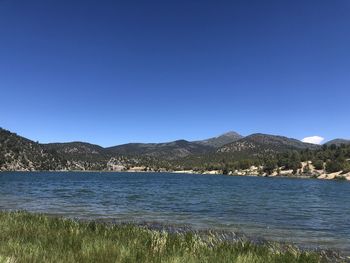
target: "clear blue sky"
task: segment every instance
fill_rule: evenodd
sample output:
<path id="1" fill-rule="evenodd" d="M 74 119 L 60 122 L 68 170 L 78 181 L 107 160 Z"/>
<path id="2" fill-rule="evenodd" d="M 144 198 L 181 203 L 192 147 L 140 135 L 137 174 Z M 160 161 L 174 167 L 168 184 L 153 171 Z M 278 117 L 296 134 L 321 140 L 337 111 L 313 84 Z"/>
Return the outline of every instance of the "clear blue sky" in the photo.
<path id="1" fill-rule="evenodd" d="M 0 126 L 40 142 L 69 141 L 80 140 L 107 146 L 134 141 L 151 142 L 168 141 L 181 138 L 190 140 L 210 137 L 232 129 L 244 135 L 256 132 L 279 134 L 300 139 L 307 136 L 318 135 L 330 139 L 337 137 L 350 138 L 350 0 L 342 0 L 209 1 L 203 0 L 151 1 L 132 1 L 0 0 Z"/>

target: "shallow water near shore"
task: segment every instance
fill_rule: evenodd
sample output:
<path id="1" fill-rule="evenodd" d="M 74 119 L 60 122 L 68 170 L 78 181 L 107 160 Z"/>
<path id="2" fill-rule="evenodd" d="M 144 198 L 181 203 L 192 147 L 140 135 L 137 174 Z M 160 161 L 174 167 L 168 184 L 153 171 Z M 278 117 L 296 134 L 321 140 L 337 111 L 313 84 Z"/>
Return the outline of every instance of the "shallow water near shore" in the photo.
<path id="1" fill-rule="evenodd" d="M 342 181 L 327 181 L 307 179 L 249 177 L 234 177 L 218 175 L 200 175 L 157 173 L 131 173 L 53 172 L 31 172 L 9 173 L 0 173 L 0 210 L 21 210 L 88 219 L 112 220 L 116 222 L 157 222 L 164 224 L 185 225 L 195 229 L 210 229 L 240 232 L 252 237 L 259 237 L 274 241 L 291 242 L 305 247 L 329 249 L 336 249 L 350 256 L 350 183 Z"/>

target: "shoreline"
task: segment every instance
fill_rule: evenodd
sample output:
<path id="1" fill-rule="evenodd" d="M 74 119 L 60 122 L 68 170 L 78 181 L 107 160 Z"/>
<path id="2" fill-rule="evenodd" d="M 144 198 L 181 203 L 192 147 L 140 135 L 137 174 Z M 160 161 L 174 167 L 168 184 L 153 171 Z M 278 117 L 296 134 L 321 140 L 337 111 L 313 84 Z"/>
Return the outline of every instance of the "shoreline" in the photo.
<path id="1" fill-rule="evenodd" d="M 185 234 L 189 233 L 200 236 L 204 240 L 208 240 L 208 237 L 214 238 L 219 242 L 227 242 L 233 244 L 239 242 L 247 242 L 256 245 L 276 245 L 282 249 L 287 249 L 291 247 L 294 247 L 301 251 L 309 252 L 313 252 L 326 255 L 331 257 L 334 259 L 347 259 L 349 263 L 350 263 L 350 254 L 335 248 L 327 248 L 315 247 L 305 244 L 299 244 L 288 241 L 276 241 L 267 239 L 260 235 L 256 236 L 249 235 L 242 231 L 232 231 L 223 229 L 209 228 L 198 228 L 198 229 L 186 224 L 177 224 L 165 223 L 154 221 L 142 221 L 138 222 L 130 221 L 123 221 L 119 222 L 112 219 L 86 219 L 72 218 L 78 222 L 93 222 L 99 224 L 103 224 L 111 226 L 116 226 L 131 225 L 153 231 L 162 232 L 166 232 L 170 234 Z M 61 216 L 62 219 L 67 217 Z M 54 217 L 56 215 L 50 215 Z"/>
<path id="2" fill-rule="evenodd" d="M 350 174 L 348 173 L 344 176 L 339 172 L 334 173 L 330 173 L 303 175 L 298 175 L 290 173 L 276 174 L 268 175 L 250 174 L 246 171 L 242 170 L 237 173 L 225 174 L 218 170 L 210 171 L 199 172 L 191 170 L 159 171 L 154 171 L 132 170 L 117 171 L 107 170 L 0 170 L 0 174 L 3 173 L 24 173 L 28 172 L 35 173 L 45 173 L 43 172 L 52 173 L 56 173 L 60 172 L 65 173 L 123 173 L 162 173 L 177 174 L 214 175 L 212 176 L 218 175 L 236 177 L 253 177 L 276 178 L 285 178 L 306 179 L 310 179 L 338 181 L 350 181 Z"/>
<path id="3" fill-rule="evenodd" d="M 125 235 L 129 238 L 130 232 L 133 235 L 132 242 L 140 242 L 144 238 L 145 234 L 150 236 L 150 242 L 156 242 L 150 247 L 159 246 L 162 248 L 168 244 L 168 239 L 176 239 L 185 241 L 184 245 L 177 249 L 192 249 L 185 246 L 200 246 L 206 250 L 210 251 L 224 247 L 228 248 L 231 247 L 236 249 L 238 253 L 255 253 L 258 251 L 265 251 L 262 255 L 257 254 L 258 257 L 266 257 L 266 253 L 272 253 L 268 256 L 281 256 L 290 255 L 286 258 L 295 257 L 299 260 L 287 261 L 290 262 L 350 262 L 350 256 L 335 249 L 321 249 L 298 245 L 288 242 L 277 242 L 271 241 L 258 237 L 251 238 L 242 233 L 238 233 L 231 231 L 208 229 L 195 229 L 186 225 L 178 225 L 166 224 L 155 222 L 143 222 L 139 223 L 131 222 L 113 222 L 113 220 L 88 219 L 70 218 L 59 215 L 25 212 L 27 211 L 4 211 L 0 210 L 0 226 L 8 226 L 5 231 L 11 231 L 11 225 L 15 234 L 18 233 L 16 229 L 21 227 L 20 236 L 34 234 L 40 231 L 44 228 L 48 231 L 65 235 L 64 240 L 66 241 L 73 237 L 76 243 L 78 235 L 89 230 L 91 238 L 99 238 L 103 244 L 106 237 L 110 236 L 114 231 L 129 231 L 118 236 L 122 239 Z M 37 236 L 34 242 L 39 242 L 40 246 L 47 238 L 45 232 Z M 6 237 L 0 241 L 6 247 Z M 21 246 L 25 246 L 28 238 L 25 238 Z M 16 259 L 18 255 L 4 255 L 7 256 Z M 258 258 L 260 260 L 255 262 L 269 262 Z M 4 256 L 0 248 L 0 258 Z M 12 241 L 19 237 L 11 237 Z M 54 246 L 50 240 L 49 246 Z M 300 256 L 304 260 L 300 261 Z M 37 238 L 44 239 L 39 241 Z M 320 259 L 313 261 L 316 258 Z M 28 225 L 30 229 L 27 230 Z"/>

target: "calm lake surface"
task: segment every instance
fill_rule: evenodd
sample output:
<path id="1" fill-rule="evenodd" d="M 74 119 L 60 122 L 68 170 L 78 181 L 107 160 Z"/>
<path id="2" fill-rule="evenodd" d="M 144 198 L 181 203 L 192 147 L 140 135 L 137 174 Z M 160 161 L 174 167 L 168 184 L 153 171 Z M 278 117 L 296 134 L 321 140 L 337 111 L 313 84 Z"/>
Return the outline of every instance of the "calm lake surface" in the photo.
<path id="1" fill-rule="evenodd" d="M 308 247 L 334 248 L 350 255 L 350 183 L 341 181 L 328 181 L 304 179 L 242 177 L 156 173 L 92 173 L 50 172 L 28 173 L 0 173 L 0 210 L 23 210 L 90 219 L 112 219 L 123 222 L 128 221 L 136 222 L 153 221 L 169 224 L 185 224 L 197 229 L 216 229 L 242 232 L 250 236 L 256 236 L 270 240 L 291 242 Z"/>

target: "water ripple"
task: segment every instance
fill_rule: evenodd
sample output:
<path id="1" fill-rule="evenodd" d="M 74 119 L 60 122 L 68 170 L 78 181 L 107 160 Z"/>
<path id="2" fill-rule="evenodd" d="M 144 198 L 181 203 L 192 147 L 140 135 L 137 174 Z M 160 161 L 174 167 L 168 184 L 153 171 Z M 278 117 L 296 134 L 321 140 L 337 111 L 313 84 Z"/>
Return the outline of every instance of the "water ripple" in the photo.
<path id="1" fill-rule="evenodd" d="M 335 248 L 350 253 L 350 199 L 350 183 L 346 182 L 277 178 L 211 176 L 152 173 L 46 173 L 0 173 L 0 209 L 5 210 L 25 209 L 30 211 L 84 218 L 108 218 L 123 222 L 127 221 L 140 222 L 145 221 L 189 225 L 195 228 L 212 228 L 243 232 L 250 235 L 278 241 L 290 241 L 298 244 L 328 248 Z"/>

